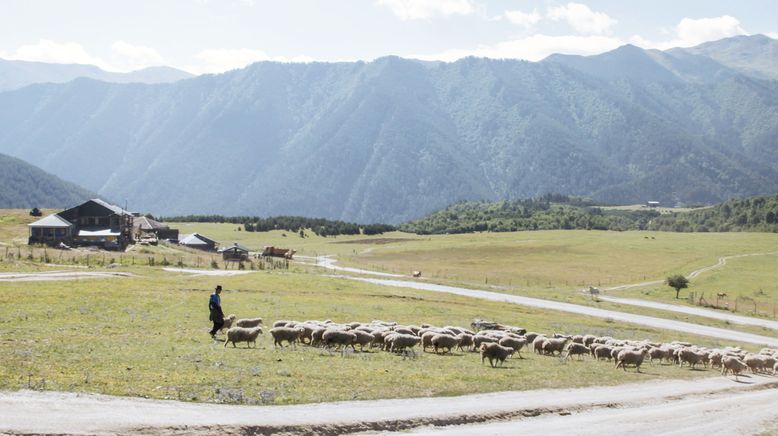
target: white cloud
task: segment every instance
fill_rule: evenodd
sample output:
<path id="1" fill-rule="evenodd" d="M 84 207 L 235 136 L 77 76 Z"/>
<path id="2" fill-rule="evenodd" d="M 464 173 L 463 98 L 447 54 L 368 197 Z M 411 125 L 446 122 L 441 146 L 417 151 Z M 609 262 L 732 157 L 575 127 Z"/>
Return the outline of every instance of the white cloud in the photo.
<path id="1" fill-rule="evenodd" d="M 767 32 L 765 35 L 769 37 L 774 39 L 778 39 L 778 32 Z"/>
<path id="2" fill-rule="evenodd" d="M 111 46 L 113 54 L 112 60 L 121 70 L 135 70 L 151 66 L 164 65 L 164 59 L 157 51 L 152 48 L 138 45 L 133 45 L 121 40 L 116 42 Z"/>
<path id="3" fill-rule="evenodd" d="M 388 7 L 392 12 L 402 20 L 423 19 L 427 19 L 439 15 L 445 16 L 454 15 L 467 15 L 472 13 L 476 10 L 470 0 L 378 0 L 376 4 Z"/>
<path id="4" fill-rule="evenodd" d="M 31 61 L 68 64 L 89 64 L 104 67 L 105 63 L 102 59 L 93 56 L 88 53 L 82 45 L 74 42 L 66 42 L 62 43 L 46 39 L 41 39 L 35 44 L 30 44 L 21 46 L 12 53 L 8 55 L 8 59 Z"/>
<path id="5" fill-rule="evenodd" d="M 705 42 L 716 40 L 737 35 L 746 34 L 746 32 L 740 25 L 740 21 L 731 16 L 726 15 L 719 17 L 695 19 L 687 18 L 683 18 L 675 28 L 668 31 L 667 34 L 670 39 L 662 41 L 653 41 L 647 40 L 639 36 L 632 36 L 631 41 L 635 44 L 645 48 L 655 48 L 664 50 L 675 47 L 689 47 L 698 45 Z"/>
<path id="6" fill-rule="evenodd" d="M 538 34 L 529 37 L 501 42 L 493 45 L 482 45 L 475 49 L 467 49 L 449 50 L 438 54 L 414 56 L 411 57 L 426 60 L 438 60 L 451 62 L 464 57 L 470 56 L 494 58 L 521 59 L 532 61 L 539 61 L 551 54 L 558 53 L 568 54 L 589 55 L 597 54 L 614 49 L 622 45 L 623 41 L 616 38 L 601 36 L 578 36 L 574 35 L 554 36 Z"/>
<path id="7" fill-rule="evenodd" d="M 677 38 L 685 44 L 692 45 L 696 45 L 704 42 L 742 34 L 746 33 L 740 26 L 740 21 L 731 16 L 726 15 L 720 17 L 695 19 L 683 18 L 676 28 Z"/>
<path id="8" fill-rule="evenodd" d="M 236 69 L 242 68 L 252 63 L 262 61 L 287 62 L 311 62 L 315 59 L 305 56 L 286 57 L 284 56 L 270 56 L 265 51 L 245 48 L 240 48 L 236 49 L 213 49 L 203 50 L 194 56 L 201 64 L 184 68 L 189 71 L 196 71 L 199 73 L 218 73 Z"/>
<path id="9" fill-rule="evenodd" d="M 551 19 L 557 21 L 564 20 L 575 30 L 580 33 L 587 34 L 594 34 L 598 35 L 610 33 L 611 27 L 618 22 L 602 12 L 594 12 L 587 6 L 583 4 L 571 2 L 564 6 L 557 6 L 549 8 L 547 15 Z"/>
<path id="10" fill-rule="evenodd" d="M 541 16 L 536 9 L 529 13 L 518 10 L 510 10 L 505 12 L 505 16 L 511 23 L 528 28 L 529 28 L 538 23 L 541 19 Z"/>

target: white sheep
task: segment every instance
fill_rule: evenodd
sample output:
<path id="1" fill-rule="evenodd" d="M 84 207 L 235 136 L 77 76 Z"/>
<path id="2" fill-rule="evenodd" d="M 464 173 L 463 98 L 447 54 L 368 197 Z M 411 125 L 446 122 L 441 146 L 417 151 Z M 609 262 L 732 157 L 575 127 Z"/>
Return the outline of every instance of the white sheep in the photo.
<path id="1" fill-rule="evenodd" d="M 579 355 L 579 360 L 583 360 L 583 356 L 590 353 L 590 349 L 582 343 L 578 343 L 574 342 L 568 348 L 568 356 Z"/>
<path id="2" fill-rule="evenodd" d="M 349 333 L 355 334 L 356 338 L 352 346 L 356 345 L 360 345 L 360 352 L 364 351 L 364 346 L 367 345 L 369 349 L 376 337 L 371 333 L 365 331 L 359 330 L 354 330 Z"/>
<path id="3" fill-rule="evenodd" d="M 721 374 L 725 376 L 731 371 L 735 376 L 735 380 L 738 381 L 738 375 L 742 372 L 749 368 L 745 363 L 736 357 L 732 356 L 724 356 L 722 360 L 722 367 Z"/>
<path id="4" fill-rule="evenodd" d="M 235 314 L 231 314 L 223 319 L 224 323 L 220 330 L 220 331 L 224 330 L 228 330 L 232 327 L 234 322 L 235 322 L 236 316 Z"/>
<path id="5" fill-rule="evenodd" d="M 260 325 L 263 323 L 262 318 L 252 318 L 250 319 L 240 319 L 235 322 L 235 325 L 238 327 L 252 328 Z"/>
<path id="6" fill-rule="evenodd" d="M 331 346 L 336 345 L 337 349 L 346 348 L 350 345 L 355 352 L 354 344 L 357 339 L 357 334 L 353 332 L 333 329 L 329 329 L 322 334 L 322 341 L 326 348 L 330 348 Z"/>
<path id="7" fill-rule="evenodd" d="M 249 349 L 252 342 L 256 348 L 256 339 L 259 334 L 262 334 L 262 328 L 260 327 L 249 328 L 237 327 L 231 327 L 227 332 L 226 339 L 224 343 L 225 348 L 229 342 L 232 342 L 234 347 L 236 347 L 236 343 L 241 342 L 246 342 Z"/>
<path id="8" fill-rule="evenodd" d="M 637 350 L 632 350 L 626 349 L 621 351 L 618 355 L 617 359 L 616 368 L 620 366 L 626 371 L 626 365 L 628 364 L 637 366 L 636 367 L 637 372 L 640 372 L 640 367 L 645 357 L 649 353 L 645 348 Z"/>
<path id="9" fill-rule="evenodd" d="M 404 351 L 407 349 L 412 348 L 419 344 L 421 340 L 419 337 L 412 335 L 396 333 L 384 339 L 389 341 L 389 352 L 395 352 Z"/>
<path id="10" fill-rule="evenodd" d="M 274 340 L 274 347 L 276 346 L 283 347 L 283 341 L 287 341 L 291 345 L 296 348 L 296 343 L 301 336 L 304 330 L 300 328 L 290 327 L 277 327 L 270 330 L 270 334 L 271 334 Z"/>
<path id="11" fill-rule="evenodd" d="M 561 354 L 569 343 L 571 343 L 572 339 L 564 337 L 560 337 L 556 338 L 548 338 L 542 342 L 541 346 L 543 354 L 552 355 L 556 352 Z"/>
<path id="12" fill-rule="evenodd" d="M 463 332 L 456 336 L 459 340 L 459 345 L 458 343 L 457 349 L 461 351 L 465 351 L 463 347 L 469 350 L 473 349 L 474 344 L 473 343 L 473 335 Z"/>
<path id="13" fill-rule="evenodd" d="M 527 340 L 524 338 L 519 338 L 507 336 L 499 340 L 498 344 L 505 347 L 508 347 L 514 350 L 514 353 L 518 353 L 519 358 L 523 358 L 520 353 L 520 350 L 527 344 Z"/>
<path id="14" fill-rule="evenodd" d="M 451 349 L 459 345 L 459 338 L 445 334 L 437 334 L 431 338 L 431 342 L 434 348 L 434 352 L 437 353 L 439 349 L 445 348 L 450 354 Z"/>
<path id="15" fill-rule="evenodd" d="M 513 349 L 508 347 L 504 347 L 496 343 L 485 343 L 480 346 L 482 362 L 483 365 L 485 358 L 489 360 L 491 367 L 495 368 L 495 359 L 502 366 L 506 358 L 507 358 L 513 354 Z"/>

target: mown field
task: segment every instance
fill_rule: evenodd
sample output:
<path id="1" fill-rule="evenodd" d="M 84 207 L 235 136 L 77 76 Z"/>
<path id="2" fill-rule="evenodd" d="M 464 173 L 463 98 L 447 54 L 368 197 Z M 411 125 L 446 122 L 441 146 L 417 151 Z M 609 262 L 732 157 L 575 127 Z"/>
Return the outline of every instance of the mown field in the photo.
<path id="1" fill-rule="evenodd" d="M 717 341 L 572 315 L 451 296 L 361 284 L 304 273 L 258 272 L 229 278 L 195 277 L 143 267 L 124 268 L 137 276 L 127 279 L 0 283 L 0 389 L 31 388 L 219 402 L 280 404 L 355 399 L 448 395 L 492 391 L 613 384 L 667 377 L 684 378 L 713 375 L 716 371 L 692 371 L 671 366 L 646 366 L 643 374 L 614 370 L 611 363 L 590 361 L 560 363 L 558 359 L 525 353 L 526 359 L 511 359 L 503 370 L 482 365 L 476 353 L 458 353 L 444 357 L 422 352 L 413 360 L 383 352 L 335 354 L 302 346 L 295 349 L 274 350 L 267 335 L 261 338 L 258 349 L 225 348 L 208 336 L 207 298 L 216 283 L 224 285 L 223 302 L 226 312 L 246 317 L 263 316 L 269 323 L 276 319 L 393 320 L 403 323 L 467 324 L 475 317 L 495 319 L 536 331 L 605 334 L 624 338 L 662 340 L 679 339 L 714 346 Z"/>

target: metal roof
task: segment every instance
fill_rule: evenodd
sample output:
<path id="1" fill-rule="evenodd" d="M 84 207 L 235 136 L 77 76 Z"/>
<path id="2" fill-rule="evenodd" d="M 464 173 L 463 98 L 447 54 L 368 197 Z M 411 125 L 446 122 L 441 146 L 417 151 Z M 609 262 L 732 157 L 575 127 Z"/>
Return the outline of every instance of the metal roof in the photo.
<path id="1" fill-rule="evenodd" d="M 232 250 L 239 251 L 249 252 L 250 250 L 247 248 L 238 244 L 239 243 L 235 243 L 231 246 L 226 247 L 218 250 L 219 252 L 223 252 Z"/>
<path id="2" fill-rule="evenodd" d="M 78 230 L 78 237 L 85 237 L 106 236 L 119 236 L 122 234 L 119 232 L 115 232 L 110 229 L 102 229 L 98 230 Z"/>
<path id="3" fill-rule="evenodd" d="M 100 205 L 109 209 L 118 215 L 130 215 L 131 213 L 118 206 L 108 203 L 100 199 L 92 199 L 90 200 Z"/>
<path id="4" fill-rule="evenodd" d="M 197 234 L 198 233 L 194 233 L 186 236 L 178 241 L 180 245 L 212 245 L 204 239 L 201 239 L 201 235 Z"/>
<path id="5" fill-rule="evenodd" d="M 142 230 L 165 230 L 169 229 L 169 226 L 144 216 L 134 218 L 134 227 L 138 227 Z"/>
<path id="6" fill-rule="evenodd" d="M 72 226 L 72 224 L 66 220 L 62 218 L 56 214 L 53 214 L 32 223 L 28 224 L 29 227 L 34 227 L 57 228 L 67 228 Z"/>

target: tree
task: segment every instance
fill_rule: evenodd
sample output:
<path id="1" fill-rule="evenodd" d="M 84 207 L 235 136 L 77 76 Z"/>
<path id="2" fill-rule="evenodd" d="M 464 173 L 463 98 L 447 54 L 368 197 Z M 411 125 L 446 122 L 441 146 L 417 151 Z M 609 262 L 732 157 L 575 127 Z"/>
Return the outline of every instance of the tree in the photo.
<path id="1" fill-rule="evenodd" d="M 667 285 L 675 289 L 676 293 L 676 299 L 678 299 L 680 290 L 688 287 L 689 282 L 687 278 L 680 274 L 676 274 L 678 275 L 669 276 L 666 281 Z"/>

